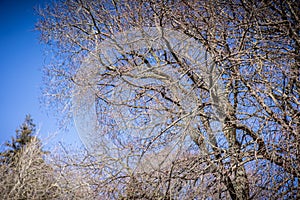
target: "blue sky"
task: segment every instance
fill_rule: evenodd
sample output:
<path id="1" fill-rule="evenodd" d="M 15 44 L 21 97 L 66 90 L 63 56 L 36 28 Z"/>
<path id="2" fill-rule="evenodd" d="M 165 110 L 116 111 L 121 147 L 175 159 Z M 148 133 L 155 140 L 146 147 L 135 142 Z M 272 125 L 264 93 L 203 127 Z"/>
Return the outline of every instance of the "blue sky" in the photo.
<path id="1" fill-rule="evenodd" d="M 43 138 L 54 133 L 59 133 L 55 140 L 79 141 L 74 129 L 68 132 L 58 131 L 58 127 L 54 118 L 40 103 L 41 92 L 40 88 L 42 83 L 42 69 L 44 62 L 44 58 L 41 45 L 38 40 L 38 34 L 34 29 L 34 25 L 37 19 L 33 9 L 37 5 L 44 5 L 47 0 L 0 0 L 0 76 L 1 74 L 0 83 L 0 144 L 8 140 L 15 135 L 15 131 L 24 120 L 26 115 L 30 113 L 40 131 L 41 137 Z"/>

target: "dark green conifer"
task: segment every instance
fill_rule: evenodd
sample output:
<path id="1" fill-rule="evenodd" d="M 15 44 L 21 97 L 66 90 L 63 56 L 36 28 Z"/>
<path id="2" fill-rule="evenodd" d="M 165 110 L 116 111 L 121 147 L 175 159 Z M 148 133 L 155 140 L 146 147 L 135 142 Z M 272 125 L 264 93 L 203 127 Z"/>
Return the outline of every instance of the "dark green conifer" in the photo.
<path id="1" fill-rule="evenodd" d="M 33 141 L 39 141 L 35 134 L 36 134 L 36 126 L 33 122 L 33 120 L 30 115 L 27 115 L 24 122 L 23 123 L 20 127 L 20 128 L 16 130 L 16 134 L 15 138 L 14 135 L 11 140 L 5 143 L 5 149 L 4 151 L 0 153 L 1 159 L 0 158 L 1 164 L 11 164 L 17 160 L 23 148 L 28 144 Z M 43 152 L 41 149 L 41 153 Z"/>

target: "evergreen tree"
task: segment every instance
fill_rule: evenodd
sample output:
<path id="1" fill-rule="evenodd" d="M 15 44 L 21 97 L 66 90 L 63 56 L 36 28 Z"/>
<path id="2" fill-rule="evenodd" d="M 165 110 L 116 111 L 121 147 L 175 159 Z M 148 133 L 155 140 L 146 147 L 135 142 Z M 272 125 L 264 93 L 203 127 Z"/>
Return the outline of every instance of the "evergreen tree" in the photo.
<path id="1" fill-rule="evenodd" d="M 16 130 L 16 136 L 12 137 L 11 141 L 5 143 L 5 147 L 8 147 L 5 151 L 0 153 L 1 157 L 1 164 L 5 164 L 4 163 L 8 164 L 12 163 L 17 160 L 19 156 L 21 151 L 25 146 L 31 142 L 36 140 L 39 141 L 39 139 L 35 136 L 36 132 L 36 126 L 33 122 L 33 120 L 30 115 L 27 115 L 24 122 L 23 123 L 20 127 L 20 128 Z"/>
<path id="2" fill-rule="evenodd" d="M 35 125 L 30 115 L 27 115 L 23 124 L 16 131 L 16 135 L 10 142 L 6 142 L 5 145 L 6 149 L 0 153 L 0 199 L 52 199 L 57 197 L 59 191 L 56 182 L 55 173 L 51 165 L 45 161 L 44 155 L 48 152 L 42 150 L 42 142 L 37 138 Z"/>

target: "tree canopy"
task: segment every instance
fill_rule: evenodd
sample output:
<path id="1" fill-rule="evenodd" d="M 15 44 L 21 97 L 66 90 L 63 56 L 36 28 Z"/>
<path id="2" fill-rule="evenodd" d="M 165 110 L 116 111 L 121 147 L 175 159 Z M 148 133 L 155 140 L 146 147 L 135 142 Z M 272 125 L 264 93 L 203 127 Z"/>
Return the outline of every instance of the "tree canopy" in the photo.
<path id="1" fill-rule="evenodd" d="M 41 41 L 48 45 L 53 59 L 45 69 L 46 77 L 44 90 L 46 95 L 45 99 L 52 107 L 65 114 L 66 118 L 73 116 L 83 141 L 102 164 L 98 173 L 99 194 L 112 198 L 139 199 L 187 199 L 216 198 L 223 199 L 300 198 L 299 184 L 300 120 L 300 71 L 299 66 L 300 36 L 300 2 L 275 0 L 252 1 L 234 0 L 230 1 L 206 0 L 127 1 L 68 0 L 54 2 L 45 9 L 39 11 L 40 19 L 36 26 L 41 35 Z"/>

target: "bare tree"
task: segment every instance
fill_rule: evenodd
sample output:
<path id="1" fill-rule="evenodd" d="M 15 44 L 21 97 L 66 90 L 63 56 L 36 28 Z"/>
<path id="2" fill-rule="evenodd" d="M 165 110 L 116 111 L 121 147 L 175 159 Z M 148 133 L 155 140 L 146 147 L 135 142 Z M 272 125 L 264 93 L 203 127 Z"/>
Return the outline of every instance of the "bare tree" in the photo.
<path id="1" fill-rule="evenodd" d="M 40 12 L 40 18 L 37 27 L 41 34 L 41 39 L 53 50 L 54 60 L 46 69 L 46 78 L 45 93 L 51 105 L 69 116 L 73 114 L 83 140 L 105 167 L 100 169 L 99 183 L 115 189 L 105 191 L 107 195 L 114 198 L 141 199 L 217 198 L 226 199 L 251 199 L 271 197 L 276 199 L 293 198 L 300 198 L 299 183 L 299 134 L 300 130 L 299 95 L 300 89 L 299 48 L 300 14 L 298 1 L 187 1 L 183 0 L 157 1 L 99 1 L 67 0 L 54 3 Z"/>
<path id="2" fill-rule="evenodd" d="M 43 157 L 44 154 L 41 150 L 41 145 L 39 139 L 34 139 L 25 145 L 27 146 L 22 147 L 18 152 L 15 159 L 8 163 L 2 163 L 0 166 L 0 198 L 5 199 L 53 199 L 58 197 L 59 193 L 59 189 L 56 183 L 54 172 L 50 164 L 46 163 Z"/>

